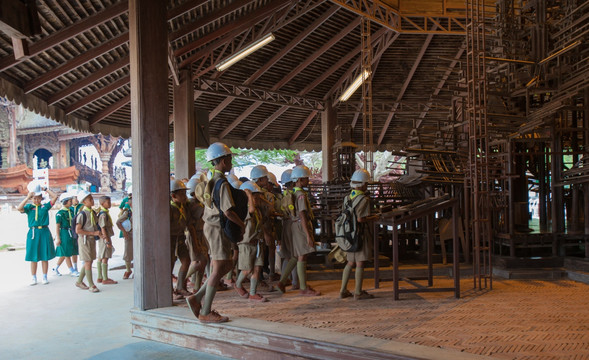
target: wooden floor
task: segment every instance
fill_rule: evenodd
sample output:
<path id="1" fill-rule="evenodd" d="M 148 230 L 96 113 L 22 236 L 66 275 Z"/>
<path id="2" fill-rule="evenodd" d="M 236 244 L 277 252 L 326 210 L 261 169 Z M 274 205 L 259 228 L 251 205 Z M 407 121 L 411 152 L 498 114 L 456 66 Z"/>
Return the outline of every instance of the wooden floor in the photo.
<path id="1" fill-rule="evenodd" d="M 589 285 L 568 280 L 548 281 L 494 279 L 492 291 L 472 291 L 472 279 L 463 279 L 461 283 L 461 299 L 455 299 L 451 293 L 401 294 L 401 301 L 393 301 L 390 283 L 384 283 L 382 289 L 370 290 L 373 280 L 365 280 L 366 288 L 377 297 L 371 300 L 355 301 L 350 299 L 340 300 L 338 296 L 340 283 L 336 280 L 321 280 L 311 282 L 313 287 L 323 292 L 323 296 L 312 298 L 301 297 L 295 292 L 264 294 L 271 300 L 266 303 L 255 303 L 239 298 L 234 291 L 218 292 L 213 307 L 233 320 L 226 325 L 237 324 L 241 327 L 262 322 L 272 324 L 272 330 L 297 328 L 308 329 L 313 339 L 321 340 L 317 334 L 339 335 L 338 339 L 345 339 L 344 334 L 353 335 L 358 345 L 376 340 L 381 344 L 413 344 L 432 349 L 445 349 L 455 354 L 492 356 L 501 359 L 589 359 Z M 187 319 L 193 319 L 189 309 L 181 302 L 170 311 Z M 452 280 L 446 277 L 436 277 L 434 284 L 437 288 L 450 286 Z M 353 290 L 354 282 L 352 273 L 349 289 Z M 423 358 L 423 354 L 416 353 L 412 356 Z M 413 357 L 409 354 L 402 353 L 406 357 Z M 407 282 L 401 285 L 411 287 Z"/>

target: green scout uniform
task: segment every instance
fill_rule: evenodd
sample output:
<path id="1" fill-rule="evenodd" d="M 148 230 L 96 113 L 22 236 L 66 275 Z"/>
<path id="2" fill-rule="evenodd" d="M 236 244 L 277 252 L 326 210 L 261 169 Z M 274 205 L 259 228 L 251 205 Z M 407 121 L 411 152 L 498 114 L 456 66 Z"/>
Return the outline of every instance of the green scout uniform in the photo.
<path id="1" fill-rule="evenodd" d="M 71 235 L 71 222 L 73 215 L 72 208 L 61 208 L 56 215 L 56 223 L 60 225 L 60 229 L 59 233 L 60 235 L 61 243 L 56 249 L 56 257 L 70 257 L 78 254 L 77 241 L 74 240 Z"/>
<path id="2" fill-rule="evenodd" d="M 307 242 L 307 238 L 303 226 L 308 226 L 312 233 L 313 226 L 311 222 L 314 217 L 312 209 L 309 201 L 307 192 L 301 188 L 295 187 L 294 192 L 295 204 L 294 202 L 295 212 L 295 217 L 291 226 L 292 236 L 292 254 L 294 258 L 315 252 L 315 248 L 310 246 Z M 304 210 L 307 210 L 308 224 L 303 224 L 301 219 L 299 217 L 299 213 Z"/>
<path id="3" fill-rule="evenodd" d="M 47 261 L 53 259 L 55 256 L 55 250 L 51 233 L 48 227 L 49 223 L 49 211 L 52 206 L 51 202 L 41 205 L 26 204 L 24 207 L 24 212 L 28 217 L 28 222 L 29 230 L 27 234 L 25 260 L 30 262 Z"/>

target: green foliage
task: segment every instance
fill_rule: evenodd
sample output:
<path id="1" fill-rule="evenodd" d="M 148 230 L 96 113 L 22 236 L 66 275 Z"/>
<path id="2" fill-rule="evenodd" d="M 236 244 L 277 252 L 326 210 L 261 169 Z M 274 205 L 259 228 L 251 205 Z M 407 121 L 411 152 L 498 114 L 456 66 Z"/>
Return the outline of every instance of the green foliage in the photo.
<path id="1" fill-rule="evenodd" d="M 231 151 L 235 154 L 233 158 L 233 163 L 235 167 L 240 167 L 258 164 L 293 164 L 298 151 L 290 150 L 259 150 L 247 149 L 231 148 Z M 200 149 L 195 151 L 196 163 L 203 169 L 210 169 L 211 167 L 210 163 L 206 161 L 206 149 Z"/>

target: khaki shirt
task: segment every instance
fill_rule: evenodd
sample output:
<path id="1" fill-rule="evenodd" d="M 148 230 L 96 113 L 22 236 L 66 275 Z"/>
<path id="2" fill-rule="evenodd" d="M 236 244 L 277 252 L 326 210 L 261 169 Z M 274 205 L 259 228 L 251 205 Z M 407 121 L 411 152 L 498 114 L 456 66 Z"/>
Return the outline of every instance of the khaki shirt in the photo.
<path id="1" fill-rule="evenodd" d="M 260 225 L 260 215 L 259 210 L 256 209 L 256 211 L 254 214 L 248 213 L 244 221 L 246 226 L 242 241 L 238 244 L 248 244 L 255 245 L 258 241 L 262 239 L 262 233 Z"/>
<path id="2" fill-rule="evenodd" d="M 203 230 L 204 222 L 202 218 L 204 210 L 204 206 L 196 199 L 190 199 L 187 204 L 186 204 L 188 208 L 191 215 L 191 220 L 194 227 L 197 232 L 202 232 Z"/>
<path id="3" fill-rule="evenodd" d="M 189 210 L 187 204 L 178 204 L 171 202 L 170 205 L 170 236 L 183 236 L 188 224 L 191 222 L 191 215 Z"/>
<path id="4" fill-rule="evenodd" d="M 109 213 L 101 210 L 101 212 L 99 212 L 98 221 L 99 227 L 106 230 L 106 232 L 107 236 L 112 237 L 114 236 L 113 223 Z"/>
<path id="5" fill-rule="evenodd" d="M 98 230 L 97 224 L 97 217 L 94 210 L 83 207 L 79 212 L 76 219 L 76 224 L 82 224 L 82 230 L 89 232 L 93 232 Z M 94 240 L 94 235 L 87 235 L 86 238 Z M 85 222 L 83 221 L 83 217 L 82 213 L 86 214 L 85 215 Z M 79 238 L 84 238 L 86 235 L 80 235 Z"/>
<path id="6" fill-rule="evenodd" d="M 220 208 L 223 213 L 235 206 L 229 187 L 229 184 L 226 180 L 221 186 L 219 190 Z M 210 207 L 206 206 L 204 207 L 203 218 L 203 222 L 216 226 L 221 226 L 220 221 L 219 214 L 219 210 L 212 200 Z M 221 179 L 226 177 L 219 171 L 214 171 L 213 178 L 215 184 Z M 214 194 L 210 194 L 212 199 L 213 195 Z"/>

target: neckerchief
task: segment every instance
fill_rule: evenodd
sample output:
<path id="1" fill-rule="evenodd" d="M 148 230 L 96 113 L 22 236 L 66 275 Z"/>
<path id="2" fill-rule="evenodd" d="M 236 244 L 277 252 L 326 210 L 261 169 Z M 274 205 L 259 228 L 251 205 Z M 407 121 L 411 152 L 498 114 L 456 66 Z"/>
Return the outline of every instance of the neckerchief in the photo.
<path id="1" fill-rule="evenodd" d="M 109 209 L 107 209 L 101 206 L 101 211 L 105 212 L 107 216 L 110 223 L 112 223 L 112 220 L 109 213 Z"/>
<path id="2" fill-rule="evenodd" d="M 359 195 L 363 195 L 364 193 L 363 191 L 354 189 L 354 190 L 351 191 L 350 196 L 350 200 L 352 200 Z"/>
<path id="3" fill-rule="evenodd" d="M 67 208 L 69 219 L 67 220 L 71 220 L 72 219 L 72 215 L 71 208 L 72 207 Z"/>
<path id="4" fill-rule="evenodd" d="M 38 221 L 38 210 L 41 205 L 33 204 L 35 207 L 35 221 Z"/>
<path id="5" fill-rule="evenodd" d="M 180 223 L 180 222 L 183 218 L 186 222 L 186 216 L 183 204 L 180 205 L 182 206 L 178 206 L 174 201 L 171 201 L 170 204 L 174 207 L 178 209 L 180 213 L 180 217 L 178 222 Z"/>
<path id="6" fill-rule="evenodd" d="M 94 211 L 90 208 L 86 206 L 83 209 L 83 211 L 87 210 L 89 213 L 90 211 L 91 225 L 95 227 L 96 221 L 94 217 Z"/>

